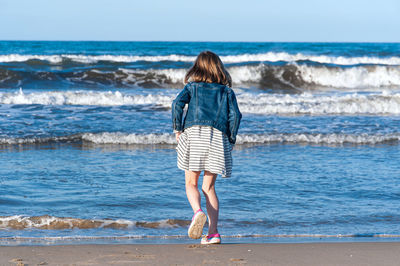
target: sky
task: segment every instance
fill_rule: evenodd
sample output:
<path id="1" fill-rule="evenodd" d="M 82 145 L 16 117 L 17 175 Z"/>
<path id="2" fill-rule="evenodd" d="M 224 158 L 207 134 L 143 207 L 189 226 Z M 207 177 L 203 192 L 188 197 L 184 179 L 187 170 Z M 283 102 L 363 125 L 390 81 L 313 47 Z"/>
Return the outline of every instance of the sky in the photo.
<path id="1" fill-rule="evenodd" d="M 35 0 L 0 0 L 0 40 L 87 40 L 144 41 L 264 41 L 331 42 L 400 42 L 400 0 L 239 0 L 205 0 L 199 1 L 179 0 Z"/>

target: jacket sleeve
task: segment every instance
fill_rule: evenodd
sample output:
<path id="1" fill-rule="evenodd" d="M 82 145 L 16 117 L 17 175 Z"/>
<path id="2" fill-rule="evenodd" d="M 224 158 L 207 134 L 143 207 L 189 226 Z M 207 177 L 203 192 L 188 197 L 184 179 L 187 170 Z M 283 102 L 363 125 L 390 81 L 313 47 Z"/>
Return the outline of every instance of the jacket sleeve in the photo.
<path id="1" fill-rule="evenodd" d="M 232 144 L 235 144 L 236 140 L 236 136 L 238 131 L 242 115 L 239 110 L 235 94 L 232 89 L 228 94 L 229 114 L 228 112 L 229 130 L 230 133 L 229 140 Z"/>
<path id="2" fill-rule="evenodd" d="M 175 99 L 172 103 L 172 114 L 173 130 L 176 131 L 181 131 L 183 130 L 182 119 L 183 114 L 183 110 L 186 104 L 189 103 L 191 97 L 190 96 L 190 92 L 188 88 L 188 83 Z"/>

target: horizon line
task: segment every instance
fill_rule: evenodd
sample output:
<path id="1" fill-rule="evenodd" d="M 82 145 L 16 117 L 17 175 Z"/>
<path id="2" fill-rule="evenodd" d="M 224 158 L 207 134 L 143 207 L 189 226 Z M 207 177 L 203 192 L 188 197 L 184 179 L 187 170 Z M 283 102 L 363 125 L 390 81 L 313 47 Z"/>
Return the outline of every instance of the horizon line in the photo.
<path id="1" fill-rule="evenodd" d="M 57 39 L 35 39 L 37 40 L 31 39 L 0 39 L 1 43 L 3 41 L 30 42 L 61 42 L 150 42 L 160 42 L 183 43 L 187 43 L 191 42 L 196 43 L 381 43 L 400 44 L 400 41 L 219 41 L 195 40 L 197 41 L 191 40 L 133 40 L 81 40 L 75 39 L 77 40 Z"/>

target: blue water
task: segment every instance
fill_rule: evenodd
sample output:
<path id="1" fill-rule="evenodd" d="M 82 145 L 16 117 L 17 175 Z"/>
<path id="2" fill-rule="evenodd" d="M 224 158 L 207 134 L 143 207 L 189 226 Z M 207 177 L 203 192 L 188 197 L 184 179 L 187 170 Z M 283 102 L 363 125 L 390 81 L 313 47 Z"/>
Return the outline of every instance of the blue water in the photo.
<path id="1" fill-rule="evenodd" d="M 135 242 L 154 243 L 192 242 L 185 235 L 192 213 L 185 196 L 183 172 L 176 167 L 175 141 L 172 132 L 170 103 L 183 87 L 183 78 L 198 52 L 209 49 L 219 54 L 233 78 L 233 85 L 243 117 L 233 156 L 234 165 L 232 179 L 218 178 L 216 186 L 220 202 L 220 233 L 231 242 L 317 241 L 328 239 L 343 241 L 347 239 L 396 240 L 400 237 L 400 43 L 294 43 L 120 42 L 20 42 L 0 41 L 0 243 L 8 245 L 34 243 L 102 243 L 106 242 L 125 243 Z"/>

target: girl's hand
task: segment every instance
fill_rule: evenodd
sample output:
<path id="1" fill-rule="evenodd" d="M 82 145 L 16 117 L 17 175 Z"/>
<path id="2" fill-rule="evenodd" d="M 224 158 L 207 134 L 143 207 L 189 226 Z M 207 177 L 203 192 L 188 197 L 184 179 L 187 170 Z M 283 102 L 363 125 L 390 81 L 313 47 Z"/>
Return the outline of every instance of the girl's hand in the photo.
<path id="1" fill-rule="evenodd" d="M 182 132 L 179 131 L 175 133 L 176 137 L 176 141 L 179 142 L 179 136 L 180 136 Z"/>

